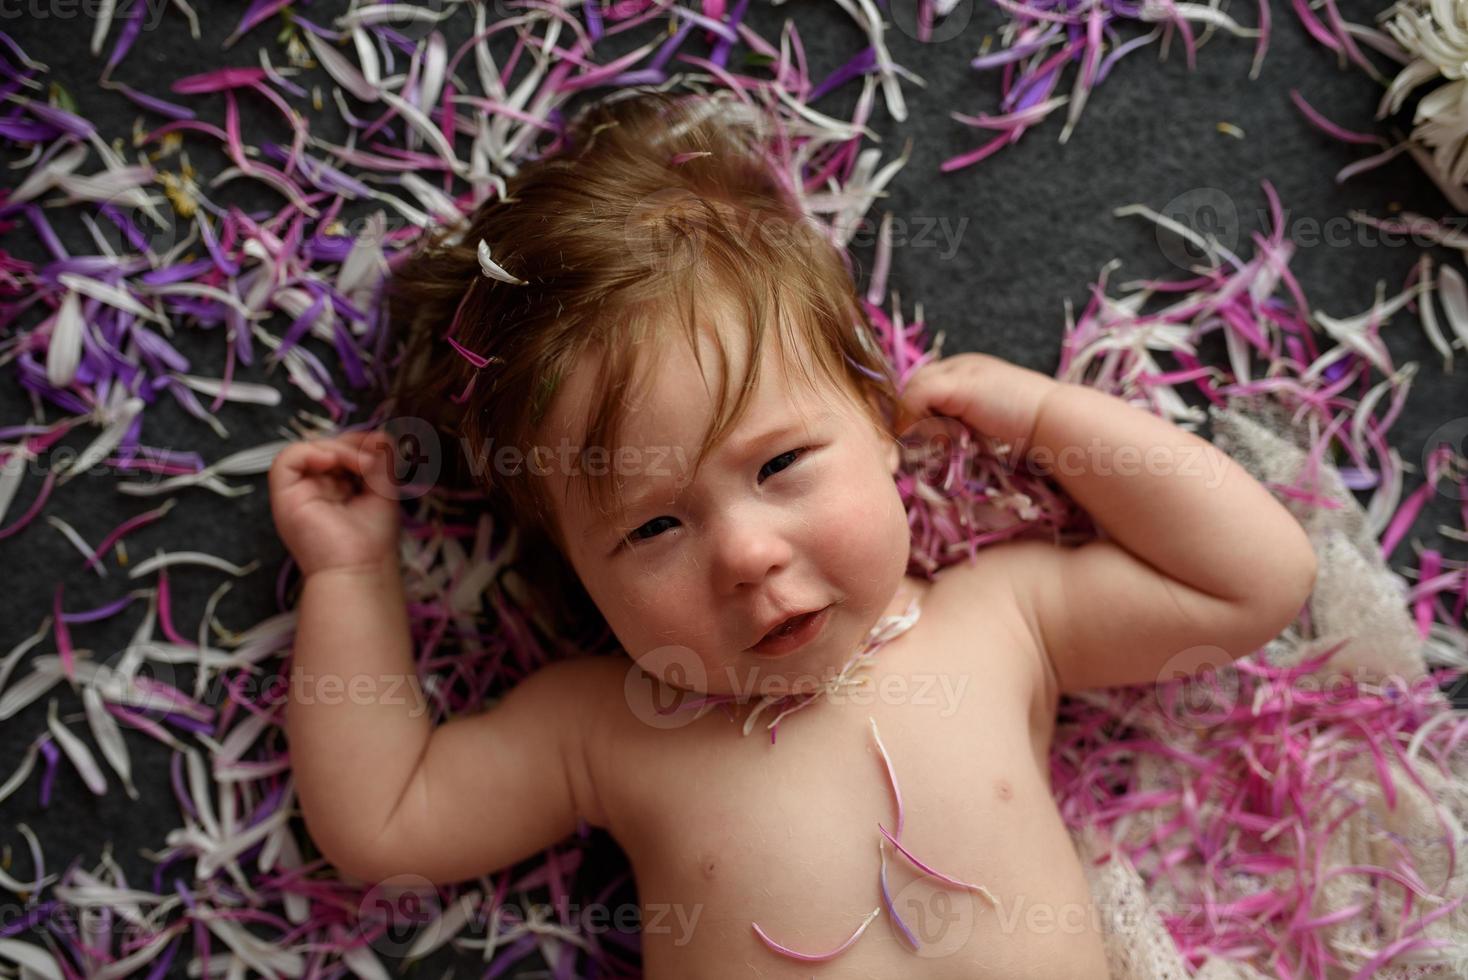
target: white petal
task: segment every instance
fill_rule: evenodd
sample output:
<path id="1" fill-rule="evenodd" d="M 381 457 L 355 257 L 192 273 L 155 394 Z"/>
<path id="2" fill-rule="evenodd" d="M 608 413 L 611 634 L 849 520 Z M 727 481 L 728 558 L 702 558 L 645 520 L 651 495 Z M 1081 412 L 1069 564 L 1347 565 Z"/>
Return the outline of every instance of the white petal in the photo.
<path id="1" fill-rule="evenodd" d="M 104 757 L 123 782 L 125 791 L 130 798 L 137 799 L 138 794 L 131 780 L 130 758 L 120 728 L 112 715 L 105 710 L 101 697 L 94 687 L 88 686 L 82 689 L 83 703 L 91 730 Z"/>
<path id="2" fill-rule="evenodd" d="M 0 938 L 0 956 L 33 972 L 45 980 L 63 980 L 63 975 L 51 953 L 43 948 L 14 939 Z"/>
<path id="3" fill-rule="evenodd" d="M 344 950 L 342 957 L 343 962 L 360 980 L 391 980 L 391 976 L 372 952 L 368 946 L 355 946 Z"/>
<path id="4" fill-rule="evenodd" d="M 100 968 L 92 976 L 92 980 L 119 980 L 130 975 L 139 968 L 153 961 L 160 955 L 163 948 L 185 927 L 181 923 L 157 933 L 155 937 L 132 953 Z"/>
<path id="5" fill-rule="evenodd" d="M 219 838 L 220 829 L 215 816 L 209 782 L 202 757 L 198 751 L 190 749 L 186 751 L 186 767 L 190 794 L 204 830 L 212 837 Z"/>
<path id="6" fill-rule="evenodd" d="M 336 18 L 334 22 L 338 27 L 349 28 L 387 23 L 397 25 L 409 20 L 424 23 L 436 23 L 454 13 L 452 9 L 439 11 L 400 3 L 378 4 L 359 7 Z"/>
<path id="7" fill-rule="evenodd" d="M 249 319 L 263 319 L 266 315 L 252 309 L 236 295 L 219 288 L 196 283 L 172 283 L 147 287 L 150 293 L 157 295 L 186 295 L 214 300 L 230 307 L 243 316 Z"/>
<path id="8" fill-rule="evenodd" d="M 49 704 L 47 724 L 56 742 L 72 763 L 89 789 L 95 794 L 102 795 L 106 793 L 107 786 L 105 778 L 90 751 L 82 741 L 70 732 L 57 718 L 56 700 L 52 699 Z"/>
<path id="9" fill-rule="evenodd" d="M 64 520 L 53 515 L 47 515 L 46 520 L 67 538 L 74 547 L 90 562 L 95 556 L 95 551 L 81 536 L 79 532 Z M 95 572 L 101 577 L 106 577 L 106 569 L 100 562 L 92 566 Z"/>
<path id="10" fill-rule="evenodd" d="M 420 227 L 426 228 L 433 224 L 433 218 L 426 212 L 415 207 L 400 197 L 387 192 L 373 189 L 371 193 L 371 198 L 390 205 L 411 223 Z"/>
<path id="11" fill-rule="evenodd" d="M 42 622 L 38 630 L 33 634 L 16 645 L 0 662 L 0 691 L 3 691 L 10 675 L 22 656 L 41 641 L 50 631 L 51 619 L 48 615 Z"/>
<path id="12" fill-rule="evenodd" d="M 443 913 L 423 930 L 403 957 L 406 960 L 412 960 L 425 956 L 446 943 L 463 930 L 474 909 L 480 903 L 481 893 L 477 890 L 463 894 L 457 902 L 445 909 Z"/>
<path id="13" fill-rule="evenodd" d="M 419 93 L 419 103 L 424 106 L 431 107 L 437 104 L 441 93 L 447 64 L 446 42 L 441 33 L 435 31 L 429 35 L 425 51 Z"/>
<path id="14" fill-rule="evenodd" d="M 132 496 L 154 496 L 188 486 L 199 486 L 226 497 L 238 497 L 254 492 L 250 486 L 229 486 L 211 475 L 205 475 L 201 473 L 178 476 L 158 483 L 117 483 L 113 489 Z"/>
<path id="15" fill-rule="evenodd" d="M 376 87 L 381 85 L 382 81 L 380 62 L 377 50 L 371 37 L 362 28 L 353 28 L 351 32 L 353 41 L 357 52 L 361 73 L 367 84 Z"/>
<path id="16" fill-rule="evenodd" d="M 4 801 L 10 795 L 27 779 L 34 765 L 38 751 L 38 743 L 33 741 L 29 746 L 25 755 L 17 768 L 0 788 L 0 801 Z"/>
<path id="17" fill-rule="evenodd" d="M 64 471 L 62 481 L 68 480 L 85 471 L 102 460 L 119 445 L 135 417 L 142 411 L 143 401 L 139 398 L 133 397 L 126 400 L 117 410 L 101 434 L 82 451 Z"/>
<path id="18" fill-rule="evenodd" d="M 1420 298 L 1420 315 L 1424 332 L 1432 346 L 1443 356 L 1443 371 L 1451 374 L 1453 363 L 1453 351 L 1450 343 L 1443 334 L 1436 313 L 1436 304 L 1431 290 L 1425 290 Z M 1430 258 L 1425 253 L 1419 260 L 1419 281 L 1426 283 L 1430 282 L 1431 272 Z"/>
<path id="19" fill-rule="evenodd" d="M 237 577 L 249 574 L 259 562 L 252 562 L 244 567 L 236 565 L 216 556 L 200 552 L 184 551 L 182 552 L 162 552 L 141 562 L 129 571 L 129 578 L 137 578 L 151 573 L 160 568 L 183 564 L 203 565 L 224 571 Z"/>
<path id="20" fill-rule="evenodd" d="M 72 384 L 80 361 L 84 324 L 78 292 L 68 290 L 53 320 L 48 344 L 46 364 L 48 382 L 55 387 L 62 388 Z"/>
<path id="21" fill-rule="evenodd" d="M 257 937 L 235 922 L 212 915 L 200 916 L 211 931 L 221 939 L 244 963 L 264 976 L 300 977 L 304 971 L 304 962 L 300 954 L 283 949 Z"/>
<path id="22" fill-rule="evenodd" d="M 380 92 L 381 98 L 396 110 L 407 124 L 423 136 L 439 156 L 453 168 L 456 173 L 463 174 L 467 168 L 455 155 L 452 147 L 442 133 L 422 111 L 405 100 L 389 91 L 384 90 Z"/>
<path id="23" fill-rule="evenodd" d="M 1158 16 L 1150 16 L 1144 11 L 1141 20 L 1171 20 L 1177 17 L 1199 21 L 1222 28 L 1235 36 L 1244 37 L 1257 37 L 1260 31 L 1255 28 L 1245 28 L 1216 8 L 1196 3 L 1184 3 L 1170 4 L 1165 14 L 1160 12 Z"/>
<path id="24" fill-rule="evenodd" d="M 0 463 L 0 523 L 2 523 L 27 468 L 27 462 L 35 457 L 26 450 L 22 444 L 7 447 L 9 451 L 3 463 Z"/>
<path id="25" fill-rule="evenodd" d="M 1159 213 L 1141 204 L 1132 204 L 1113 209 L 1113 215 L 1117 217 L 1140 215 L 1167 229 L 1195 245 L 1205 253 L 1214 267 L 1220 264 L 1219 252 L 1220 248 L 1219 244 L 1210 234 L 1206 240 L 1191 228 Z"/>
<path id="26" fill-rule="evenodd" d="M 476 68 L 483 91 L 494 100 L 502 102 L 506 101 L 506 94 L 498 67 L 489 49 L 488 38 L 475 45 Z M 484 4 L 474 4 L 475 23 L 474 28 L 474 36 L 483 35 L 487 28 Z"/>
<path id="27" fill-rule="evenodd" d="M 275 724 L 273 716 L 265 714 L 248 713 L 247 717 L 233 727 L 221 744 L 214 757 L 216 766 L 222 763 L 238 761 L 267 728 Z"/>
<path id="28" fill-rule="evenodd" d="M 338 271 L 336 288 L 345 295 L 350 295 L 359 288 L 375 285 L 387 268 L 383 255 L 382 246 L 385 236 L 386 218 L 384 211 L 378 210 L 367 218 L 362 234 L 357 237 Z M 405 184 L 410 177 L 421 182 L 415 175 L 408 174 L 403 177 Z"/>
<path id="29" fill-rule="evenodd" d="M 1462 275 L 1449 265 L 1444 264 L 1439 267 L 1438 292 L 1451 328 L 1464 347 L 1468 349 L 1468 288 Z"/>
<path id="30" fill-rule="evenodd" d="M 304 36 L 314 55 L 328 74 L 344 88 L 363 102 L 374 102 L 378 100 L 378 90 L 364 78 L 362 73 L 343 55 L 334 47 L 310 31 L 303 31 Z"/>
<path id="31" fill-rule="evenodd" d="M 39 878 L 30 882 L 22 882 L 0 869 L 0 886 L 17 893 L 32 893 L 38 891 L 49 881 L 54 879 L 54 875 Z"/>
<path id="32" fill-rule="evenodd" d="M 55 183 L 57 188 L 64 191 L 73 198 L 121 205 L 146 210 L 153 206 L 154 199 L 141 189 L 154 181 L 154 171 L 148 166 L 124 166 L 89 175 L 79 174 L 64 174 L 57 177 Z"/>
<path id="33" fill-rule="evenodd" d="M 130 295 L 126 291 L 91 278 L 73 273 L 61 273 L 58 277 L 58 282 L 62 285 L 114 307 L 160 324 L 167 322 L 165 318 Z"/>
<path id="34" fill-rule="evenodd" d="M 213 188 L 240 177 L 252 178 L 267 184 L 289 200 L 291 204 L 307 216 L 313 218 L 319 216 L 319 211 L 303 198 L 294 186 L 273 172 L 258 168 L 246 171 L 237 166 L 225 169 L 212 178 L 209 186 Z"/>
<path id="35" fill-rule="evenodd" d="M 0 697 L 0 721 L 5 720 L 35 701 L 53 687 L 63 677 L 60 671 L 33 669 L 32 672 L 15 684 Z"/>
<path id="36" fill-rule="evenodd" d="M 481 239 L 478 245 L 478 258 L 483 276 L 515 285 L 526 285 L 526 281 L 518 278 L 508 272 L 492 260 L 490 248 L 487 242 Z"/>
<path id="37" fill-rule="evenodd" d="M 462 220 L 464 215 L 452 198 L 416 174 L 404 173 L 399 180 L 409 190 L 438 218 L 442 221 L 453 223 Z"/>
<path id="38" fill-rule="evenodd" d="M 32 172 L 9 197 L 9 203 L 16 204 L 32 199 L 54 186 L 58 178 L 75 170 L 86 158 L 88 149 L 85 143 L 76 143 L 74 146 L 56 155 L 46 164 Z"/>
<path id="39" fill-rule="evenodd" d="M 280 403 L 281 395 L 277 389 L 268 385 L 231 380 L 226 390 L 223 380 L 183 374 L 171 375 L 189 388 L 207 395 L 218 396 L 222 390 L 226 401 L 266 405 L 276 405 Z"/>
<path id="40" fill-rule="evenodd" d="M 279 440 L 235 453 L 209 465 L 208 469 L 213 472 L 225 475 L 254 475 L 267 472 L 279 452 L 292 443 L 288 440 Z"/>
<path id="41" fill-rule="evenodd" d="M 200 877 L 206 879 L 213 876 L 217 869 L 234 864 L 239 854 L 251 848 L 264 839 L 277 828 L 286 824 L 290 816 L 289 811 L 282 809 L 247 830 L 240 832 L 231 816 L 228 823 L 222 825 L 222 842 L 200 857 L 198 864 Z M 228 792 L 222 797 L 226 802 L 235 799 L 233 792 Z"/>

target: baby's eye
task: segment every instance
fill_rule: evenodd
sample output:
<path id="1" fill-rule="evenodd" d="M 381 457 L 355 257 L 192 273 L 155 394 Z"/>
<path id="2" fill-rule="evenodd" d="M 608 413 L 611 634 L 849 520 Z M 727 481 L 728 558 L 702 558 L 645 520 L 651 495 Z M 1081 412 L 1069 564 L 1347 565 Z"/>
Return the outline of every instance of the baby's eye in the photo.
<path id="1" fill-rule="evenodd" d="M 650 528 L 657 526 L 660 522 L 669 521 L 674 521 L 675 519 L 665 516 L 659 516 L 641 526 L 628 534 L 629 539 L 635 542 L 652 538 L 657 536 L 655 533 L 649 534 L 644 533 Z"/>
<path id="2" fill-rule="evenodd" d="M 759 482 L 763 483 L 766 471 L 773 467 L 772 475 L 777 474 L 790 466 L 805 453 L 809 450 L 809 447 L 802 447 L 781 454 L 766 462 L 760 471 Z M 657 537 L 660 531 L 649 532 L 649 529 L 656 528 L 663 522 L 672 522 L 677 520 L 666 515 L 657 517 L 628 533 L 628 539 L 633 542 L 645 541 Z"/>
<path id="3" fill-rule="evenodd" d="M 788 459 L 783 465 L 777 467 L 773 472 L 777 473 L 793 464 L 794 460 L 807 451 L 807 447 L 803 447 L 798 449 L 792 450 L 775 457 L 766 463 L 764 468 L 761 471 L 761 477 L 763 477 L 765 470 L 772 466 Z"/>

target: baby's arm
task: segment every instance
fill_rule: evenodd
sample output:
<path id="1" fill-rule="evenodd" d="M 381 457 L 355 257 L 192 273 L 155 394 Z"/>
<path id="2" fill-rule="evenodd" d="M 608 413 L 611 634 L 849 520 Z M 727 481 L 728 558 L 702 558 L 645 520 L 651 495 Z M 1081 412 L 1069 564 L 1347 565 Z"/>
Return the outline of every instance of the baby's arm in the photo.
<path id="1" fill-rule="evenodd" d="M 1016 554 L 1016 584 L 1035 631 L 1050 653 L 1060 691 L 1172 680 L 1253 652 L 1295 620 L 1314 585 L 1317 558 L 1302 526 L 1266 488 L 1218 448 L 1157 416 L 1095 389 L 1059 384 L 1045 400 L 1033 432 L 1032 452 L 1043 455 L 1058 481 L 1111 538 L 1062 551 L 1044 546 Z"/>
<path id="2" fill-rule="evenodd" d="M 277 526 L 306 575 L 299 605 L 286 724 L 296 791 L 311 836 L 324 855 L 343 871 L 369 881 L 409 872 L 436 882 L 458 881 L 513 864 L 574 831 L 578 812 L 571 771 L 580 756 L 578 700 L 589 693 L 578 661 L 555 664 L 522 681 L 496 707 L 433 727 L 414 666 L 405 599 L 397 564 L 397 501 L 375 490 L 390 488 L 384 447 L 374 436 L 357 435 L 288 446 L 271 470 L 271 495 Z M 359 487 L 345 474 L 355 474 L 367 484 Z"/>
<path id="3" fill-rule="evenodd" d="M 975 429 L 1013 444 L 1018 456 L 1055 478 L 1111 537 L 1070 549 L 1032 540 L 1001 545 L 1003 571 L 1039 645 L 1048 653 L 1052 684 L 1061 691 L 1166 680 L 1252 652 L 1295 619 L 1313 586 L 1317 561 L 1307 535 L 1287 509 L 1234 461 L 1204 440 L 1152 414 L 1092 388 L 1063 383 L 993 357 L 963 353 L 924 368 L 910 380 L 904 396 L 909 417 L 927 409 L 961 418 Z"/>

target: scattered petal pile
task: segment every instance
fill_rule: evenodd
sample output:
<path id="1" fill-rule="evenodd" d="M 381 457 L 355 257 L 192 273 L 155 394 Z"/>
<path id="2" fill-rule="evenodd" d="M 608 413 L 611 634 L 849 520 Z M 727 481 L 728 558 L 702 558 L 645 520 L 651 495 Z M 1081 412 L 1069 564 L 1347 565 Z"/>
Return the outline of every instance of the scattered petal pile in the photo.
<path id="1" fill-rule="evenodd" d="M 1343 19 L 1332 0 L 1325 0 L 1328 22 L 1323 24 L 1304 0 L 1293 0 L 1296 11 L 1313 38 L 1339 55 L 1342 66 L 1348 59 L 1386 87 L 1375 114 L 1379 121 L 1397 115 L 1414 93 L 1422 95 L 1412 113 L 1412 131 L 1394 142 L 1377 135 L 1350 133 L 1320 117 L 1298 93 L 1291 93 L 1304 113 L 1321 128 L 1346 141 L 1379 145 L 1380 151 L 1344 167 L 1337 175 L 1337 182 L 1380 165 L 1407 151 L 1457 211 L 1468 212 L 1468 100 L 1468 76 L 1468 8 L 1451 0 L 1397 0 L 1377 16 L 1384 29 L 1349 23 Z M 1358 41 L 1394 62 L 1396 74 L 1388 80 L 1362 51 Z"/>
<path id="2" fill-rule="evenodd" d="M 1195 24 L 1210 32 L 1218 28 L 1238 37 L 1257 37 L 1250 78 L 1257 77 L 1267 48 L 1270 22 L 1268 0 L 1259 0 L 1259 28 L 1242 27 L 1216 5 L 1168 0 L 1060 0 L 994 0 L 1010 17 L 1000 34 L 1000 51 L 983 51 L 971 61 L 971 67 L 982 72 L 1002 68 L 1000 114 L 969 115 L 953 112 L 952 118 L 971 127 L 1000 134 L 975 149 L 943 161 L 942 171 L 966 168 L 1018 141 L 1022 134 L 1068 102 L 1069 106 L 1059 140 L 1064 144 L 1076 126 L 1093 89 L 1100 85 L 1120 59 L 1160 38 L 1164 54 L 1175 31 L 1181 39 L 1190 69 L 1194 67 L 1199 39 L 1194 37 Z M 1124 40 L 1118 28 L 1133 22 L 1155 26 L 1150 31 Z M 1063 70 L 1072 65 L 1076 66 L 1069 94 L 1055 95 Z"/>
<path id="3" fill-rule="evenodd" d="M 191 975 L 386 976 L 379 953 L 416 960 L 447 944 L 481 953 L 489 977 L 540 959 L 555 977 L 635 975 L 637 937 L 586 919 L 627 877 L 592 882 L 581 869 L 588 828 L 525 866 L 450 888 L 385 889 L 341 878 L 315 854 L 298 824 L 281 721 L 294 625 L 289 562 L 273 583 L 279 613 L 239 631 L 214 616 L 236 578 L 257 575 L 247 556 L 211 556 L 183 543 L 155 555 L 129 554 L 128 543 L 172 514 L 177 493 L 195 486 L 229 498 L 252 492 L 286 439 L 376 424 L 353 416 L 380 389 L 392 354 L 379 300 L 384 275 L 430 224 L 453 221 L 503 189 L 519 163 L 557 143 L 574 95 L 671 79 L 770 106 L 786 127 L 777 162 L 794 194 L 841 248 L 905 161 L 861 146 L 879 87 L 890 115 L 906 118 L 901 81 L 922 82 L 891 59 L 871 0 L 840 1 L 869 43 L 829 79 L 811 80 L 794 24 L 773 44 L 741 22 L 748 2 L 703 1 L 696 9 L 629 0 L 565 8 L 529 0 L 491 25 L 481 4 L 446 3 L 441 10 L 358 4 L 329 24 L 312 21 L 287 0 L 253 0 L 227 40 L 234 50 L 274 32 L 255 58 L 172 82 L 167 99 L 111 79 L 142 35 L 142 6 L 102 5 L 92 50 L 114 38 L 100 81 L 139 107 L 130 160 L 114 148 L 73 97 L 43 82 L 47 69 L 0 32 L 0 142 L 28 160 L 24 181 L 0 193 L 0 230 L 33 232 L 34 262 L 0 252 L 0 359 L 33 402 L 33 421 L 0 427 L 0 537 L 57 532 L 69 542 L 84 573 L 121 587 L 96 608 L 75 608 L 59 584 L 30 634 L 0 659 L 0 722 L 45 699 L 47 714 L 0 793 L 37 792 L 44 806 L 64 765 L 95 794 L 172 791 L 183 823 L 161 835 L 150 881 L 129 881 L 111 856 L 46 855 L 30 827 L 0 883 L 28 904 L 0 928 L 0 958 L 47 977 L 161 977 L 181 955 Z M 1271 650 L 1237 668 L 1238 699 L 1205 730 L 1174 724 L 1176 693 L 1124 690 L 1068 703 L 1053 761 L 1066 818 L 1078 832 L 1099 832 L 1149 895 L 1198 895 L 1209 915 L 1185 928 L 1169 920 L 1170 951 L 1196 965 L 1212 955 L 1304 977 L 1339 962 L 1363 976 L 1453 952 L 1443 936 L 1462 935 L 1463 862 L 1424 865 L 1413 834 L 1452 855 L 1467 815 L 1450 812 L 1468 728 L 1432 688 L 1395 693 L 1362 680 L 1329 706 L 1307 696 L 1308 665 L 1324 664 L 1324 647 L 1285 664 Z M 1372 568 L 1404 542 L 1428 495 L 1465 482 L 1449 452 L 1434 453 L 1416 489 L 1385 437 L 1409 389 L 1413 366 L 1395 367 L 1379 336 L 1386 319 L 1416 304 L 1432 337 L 1435 295 L 1457 340 L 1434 339 L 1446 361 L 1464 342 L 1462 277 L 1431 271 L 1363 313 L 1337 318 L 1310 309 L 1287 267 L 1292 245 L 1274 234 L 1247 263 L 1199 238 L 1212 263 L 1187 282 L 1151 282 L 1113 299 L 1102 274 L 1086 312 L 1066 330 L 1061 376 L 1117 393 L 1187 425 L 1203 418 L 1182 396 L 1190 387 L 1213 406 L 1282 406 L 1305 434 L 1302 466 L 1269 482 L 1311 522 L 1351 510 L 1328 482 L 1373 494 L 1354 534 L 1373 548 L 1323 553 L 1322 569 Z M 436 721 L 477 709 L 567 648 L 526 596 L 515 568 L 516 534 L 471 511 L 468 497 L 438 488 L 406 506 L 402 555 L 417 662 Z M 1011 469 L 997 448 L 957 431 L 918 444 L 898 482 L 914 529 L 914 568 L 931 572 L 995 541 L 1026 533 L 1080 539 L 1095 529 L 1053 485 Z M 1113 16 L 1173 22 L 1191 48 L 1188 21 L 1217 22 L 1218 11 L 1185 3 L 1134 9 L 1119 3 L 1017 19 L 1012 40 L 1032 61 L 1006 90 L 1007 112 L 1036 122 L 1065 61 L 1083 61 L 1071 112 L 1125 48 L 1098 57 Z M 1463 564 L 1424 550 L 1415 585 L 1377 598 L 1382 617 L 1400 616 L 1413 644 L 1393 662 L 1462 671 Z M 285 378 L 310 404 L 275 441 L 233 452 L 178 451 L 153 445 L 146 423 L 164 396 L 197 420 L 200 444 L 228 436 L 220 407 L 278 407 Z M 903 379 L 932 356 L 920 307 L 910 323 L 886 288 L 892 236 L 884 219 L 865 303 L 881 349 Z M 64 517 L 90 504 L 73 478 L 105 467 L 124 496 L 167 496 L 90 543 Z M 1337 855 L 1322 846 L 1371 814 L 1381 823 L 1379 860 Z M 199 623 L 179 620 L 169 576 L 219 576 Z M 117 617 L 137 623 L 122 653 L 105 661 L 83 645 L 88 624 Z M 669 33 L 618 58 L 598 57 L 599 41 L 648 23 Z M 815 108 L 823 94 L 860 79 L 861 92 L 849 121 Z M 267 110 L 279 138 L 247 142 L 240 107 Z M 143 737 L 168 750 L 168 773 L 141 770 L 131 754 Z M 87 438 L 70 462 L 32 472 L 73 430 Z M 1204 364 L 1196 343 L 1212 332 L 1224 338 L 1227 367 Z M 243 186 L 273 194 L 272 209 L 249 211 L 232 199 Z M 1411 801 L 1415 823 L 1392 824 L 1376 800 Z M 74 255 L 56 231 L 63 221 L 96 246 Z M 1383 657 L 1405 638 L 1379 628 L 1368 648 Z M 471 19 L 468 42 L 449 46 L 449 19 Z M 321 118 L 330 105 L 348 136 L 325 138 Z M 1301 627 L 1300 642 L 1339 641 L 1315 622 Z M 53 694 L 63 682 L 81 694 L 80 713 Z M 218 154 L 228 163 L 211 175 L 192 162 Z M 1329 799 L 1357 806 L 1354 817 L 1328 814 Z M 200 31 L 192 8 L 175 0 L 171 9 Z M 490 39 L 516 42 L 501 66 Z M 260 359 L 263 382 L 236 378 Z M 1180 297 L 1159 311 L 1144 310 L 1154 296 Z M 519 905 L 549 895 L 552 914 Z M 1311 845 L 1328 863 L 1301 867 Z M 508 275 L 484 253 L 485 276 Z M 404 921 L 423 928 L 399 945 Z"/>

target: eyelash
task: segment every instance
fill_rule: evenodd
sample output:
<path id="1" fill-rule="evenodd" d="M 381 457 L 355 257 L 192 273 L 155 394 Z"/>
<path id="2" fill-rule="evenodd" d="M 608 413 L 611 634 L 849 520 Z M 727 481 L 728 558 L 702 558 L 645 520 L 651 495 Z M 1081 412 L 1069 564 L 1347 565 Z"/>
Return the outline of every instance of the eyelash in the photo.
<path id="1" fill-rule="evenodd" d="M 790 464 L 777 471 L 773 475 L 785 472 L 809 451 L 811 447 L 801 447 L 780 454 L 767 461 L 761 468 L 761 473 L 772 463 L 790 456 L 794 457 Z M 653 540 L 661 535 L 654 535 L 646 537 L 636 537 L 638 531 L 661 520 L 671 518 L 657 517 L 634 529 L 626 534 L 625 541 L 634 547 L 641 543 Z"/>

